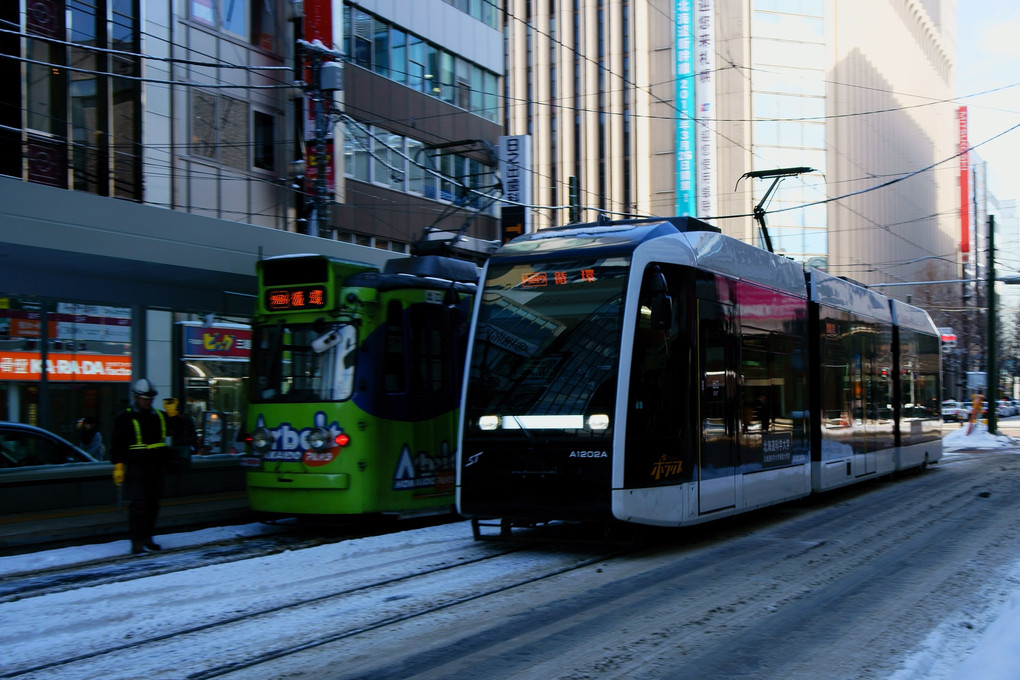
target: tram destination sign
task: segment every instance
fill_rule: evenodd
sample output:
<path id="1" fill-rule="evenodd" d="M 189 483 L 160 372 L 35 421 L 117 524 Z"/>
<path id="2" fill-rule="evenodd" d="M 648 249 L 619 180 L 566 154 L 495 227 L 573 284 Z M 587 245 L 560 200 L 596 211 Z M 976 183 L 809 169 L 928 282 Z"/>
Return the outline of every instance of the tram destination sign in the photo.
<path id="1" fill-rule="evenodd" d="M 264 294 L 264 301 L 265 309 L 270 312 L 285 311 L 299 311 L 313 309 L 321 309 L 326 307 L 328 297 L 324 286 L 298 286 L 267 289 Z"/>

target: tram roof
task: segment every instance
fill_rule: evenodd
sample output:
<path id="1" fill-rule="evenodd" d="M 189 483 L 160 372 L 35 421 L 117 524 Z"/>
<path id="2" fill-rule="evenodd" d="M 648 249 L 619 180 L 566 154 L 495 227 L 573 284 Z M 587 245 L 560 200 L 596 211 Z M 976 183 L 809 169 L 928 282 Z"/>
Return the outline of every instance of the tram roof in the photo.
<path id="1" fill-rule="evenodd" d="M 585 250 L 589 249 L 631 251 L 643 242 L 666 235 L 693 231 L 720 232 L 719 228 L 691 217 L 675 217 L 587 223 L 545 229 L 518 237 L 503 245 L 492 257 L 537 256 L 560 253 L 565 250 Z"/>
<path id="2" fill-rule="evenodd" d="M 922 309 L 896 299 L 891 299 L 893 318 L 896 325 L 918 331 L 936 335 L 941 335 L 930 316 Z"/>
<path id="3" fill-rule="evenodd" d="M 889 302 L 889 298 L 875 291 L 870 290 L 854 282 L 812 268 L 808 270 L 811 300 L 819 304 L 868 316 L 880 321 L 892 323 L 892 313 Z"/>
<path id="4" fill-rule="evenodd" d="M 496 252 L 492 257 L 509 261 L 583 255 L 597 249 L 600 255 L 630 253 L 646 248 L 656 248 L 656 254 L 674 262 L 686 264 L 727 276 L 745 280 L 805 297 L 807 293 L 803 269 L 800 263 L 722 234 L 719 228 L 692 217 L 685 216 L 575 225 L 544 230 L 516 238 Z M 680 250 L 670 250 L 669 242 Z M 660 249 L 657 239 L 664 239 Z"/>

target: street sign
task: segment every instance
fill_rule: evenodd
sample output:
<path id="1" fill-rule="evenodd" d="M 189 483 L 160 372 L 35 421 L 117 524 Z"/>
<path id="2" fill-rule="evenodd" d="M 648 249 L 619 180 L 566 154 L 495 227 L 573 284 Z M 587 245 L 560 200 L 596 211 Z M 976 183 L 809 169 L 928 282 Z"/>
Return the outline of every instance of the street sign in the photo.
<path id="1" fill-rule="evenodd" d="M 939 331 L 941 335 L 941 340 L 945 349 L 951 349 L 957 347 L 957 337 L 952 328 L 950 327 L 939 327 Z"/>

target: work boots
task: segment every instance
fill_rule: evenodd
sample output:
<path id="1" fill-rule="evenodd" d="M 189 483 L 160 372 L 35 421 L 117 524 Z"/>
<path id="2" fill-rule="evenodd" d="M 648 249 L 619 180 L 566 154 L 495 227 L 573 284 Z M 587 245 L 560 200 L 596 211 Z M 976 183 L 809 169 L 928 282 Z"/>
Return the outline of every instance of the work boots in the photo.
<path id="1" fill-rule="evenodd" d="M 155 543 L 151 538 L 145 541 L 131 541 L 131 554 L 141 554 L 147 552 L 152 552 L 159 551 L 162 549 L 160 545 Z"/>

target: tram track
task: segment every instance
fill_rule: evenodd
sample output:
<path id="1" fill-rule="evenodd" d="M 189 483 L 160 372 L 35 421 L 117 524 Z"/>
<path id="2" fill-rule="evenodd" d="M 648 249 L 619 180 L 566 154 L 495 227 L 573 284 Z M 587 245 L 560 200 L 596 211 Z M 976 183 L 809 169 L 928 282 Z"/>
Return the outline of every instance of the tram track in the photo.
<path id="1" fill-rule="evenodd" d="M 298 550 L 385 534 L 414 527 L 445 523 L 433 517 L 421 523 L 374 527 L 370 524 L 349 527 L 325 525 L 282 524 L 266 526 L 266 534 L 227 538 L 178 547 L 170 547 L 159 552 L 140 555 L 117 554 L 79 562 L 0 574 L 0 604 L 28 597 L 37 597 L 79 588 L 122 582 L 277 554 L 285 551 Z"/>
<path id="2" fill-rule="evenodd" d="M 358 628 L 329 635 L 303 644 L 272 650 L 241 662 L 210 669 L 204 672 L 189 675 L 187 680 L 205 680 L 227 676 L 241 670 L 255 668 L 269 661 L 276 661 L 291 655 L 398 624 L 406 623 L 416 618 L 428 616 L 453 607 L 487 597 L 508 592 L 518 588 L 597 564 L 611 558 L 613 555 L 600 555 L 544 573 L 532 576 L 496 587 L 445 601 L 426 608 L 386 618 Z"/>
<path id="3" fill-rule="evenodd" d="M 119 555 L 71 564 L 40 569 L 29 572 L 13 572 L 0 577 L 0 604 L 16 601 L 28 597 L 37 597 L 82 588 L 185 571 L 199 567 L 223 564 L 275 554 L 285 550 L 303 549 L 337 541 L 328 539 L 279 536 L 263 538 L 233 539 L 139 555 Z"/>
<path id="4" fill-rule="evenodd" d="M 589 571 L 583 585 L 562 579 L 533 585 L 513 598 L 498 595 L 457 609 L 456 616 L 437 614 L 435 626 L 456 626 L 456 632 L 437 644 L 430 644 L 408 626 L 392 625 L 385 636 L 344 645 L 344 667 L 328 675 L 339 680 L 472 678 L 482 680 L 511 677 L 588 678 L 818 678 L 889 678 L 932 629 L 959 610 L 971 621 L 994 612 L 1004 567 L 1020 538 L 996 510 L 996 498 L 1008 513 L 1018 506 L 1020 459 L 1013 455 L 975 461 L 829 494 L 803 506 L 795 504 L 720 523 L 677 533 L 675 538 L 621 560 L 608 561 L 596 576 Z M 285 672 L 292 678 L 321 678 L 328 654 L 311 652 L 259 669 L 265 677 Z M 965 643 L 946 641 L 958 655 Z M 231 679 L 257 678 L 255 673 L 237 673 Z M 414 654 L 402 652 L 413 639 Z"/>
<path id="5" fill-rule="evenodd" d="M 153 647 L 190 641 L 198 637 L 218 636 L 224 639 L 246 639 L 249 631 L 261 629 L 267 619 L 275 619 L 274 629 L 282 627 L 279 620 L 315 608 L 322 617 L 330 607 L 347 599 L 370 600 L 383 605 L 363 609 L 380 612 L 379 617 L 295 643 L 274 646 L 266 642 L 240 660 L 207 668 L 194 669 L 187 674 L 172 677 L 214 678 L 311 648 L 369 632 L 480 598 L 583 567 L 606 558 L 602 555 L 580 559 L 551 556 L 547 559 L 538 558 L 539 563 L 556 562 L 553 568 L 538 568 L 526 576 L 486 589 L 471 589 L 406 609 L 406 601 L 414 601 L 414 595 L 407 594 L 431 578 L 453 570 L 477 570 L 478 566 L 529 549 L 521 544 L 488 544 L 469 542 L 454 550 L 448 545 L 437 545 L 432 551 L 416 553 L 415 563 L 404 566 L 431 565 L 380 579 L 231 616 L 222 617 L 210 622 L 153 635 L 126 643 L 101 646 L 84 653 L 61 658 L 0 674 L 0 678 L 80 677 L 92 677 L 87 667 L 93 663 L 103 665 L 108 658 L 126 659 L 146 657 Z M 379 561 L 375 567 L 382 571 L 394 568 L 396 563 Z M 138 669 L 128 660 L 125 667 Z M 137 671 L 123 677 L 137 677 Z M 148 678 L 159 674 L 142 673 Z M 349 609 L 362 609 L 353 603 Z"/>
<path id="6" fill-rule="evenodd" d="M 508 677 L 607 678 L 781 678 L 891 678 L 900 660 L 918 647 L 929 632 L 955 613 L 964 621 L 979 621 L 1004 586 L 1000 581 L 1020 536 L 996 507 L 1015 517 L 1020 459 L 1013 457 L 989 457 L 988 464 L 964 474 L 931 473 L 861 488 L 787 517 L 752 517 L 748 523 L 738 522 L 725 542 L 705 541 L 688 549 L 654 551 L 642 572 L 613 571 L 606 586 L 566 594 L 527 619 L 528 626 L 509 624 L 475 635 L 477 641 L 452 643 L 412 662 L 349 669 L 335 678 L 373 680 L 396 676 L 418 680 L 468 676 L 480 680 Z M 510 602 L 503 616 L 514 620 Z M 919 504 L 927 515 L 912 512 Z M 310 672 L 294 678 L 316 677 Z M 376 651 L 385 658 L 385 646 Z"/>
<path id="7" fill-rule="evenodd" d="M 178 611 L 144 629 L 112 626 L 108 633 L 76 637 L 76 649 L 96 651 L 21 659 L 0 678 L 171 678 L 178 680 L 329 677 L 344 680 L 540 677 L 573 679 L 687 677 L 790 679 L 825 677 L 842 680 L 892 677 L 899 660 L 956 611 L 978 628 L 1003 587 L 1004 566 L 1020 545 L 1020 533 L 1008 519 L 1020 511 L 1020 455 L 992 453 L 945 462 L 928 472 L 903 474 L 732 518 L 660 534 L 636 549 L 571 543 L 472 541 L 466 523 L 404 534 L 398 540 L 368 541 L 295 551 L 293 563 L 316 573 L 289 576 L 319 584 L 315 592 L 288 584 L 275 593 L 263 588 L 224 598 L 223 610 L 205 620 L 187 620 L 187 602 L 173 603 Z M 80 609 L 103 597 L 104 585 L 40 599 Z M 278 557 L 254 558 L 238 573 L 260 578 L 256 565 Z M 166 578 L 154 579 L 152 586 L 180 598 Z"/>

